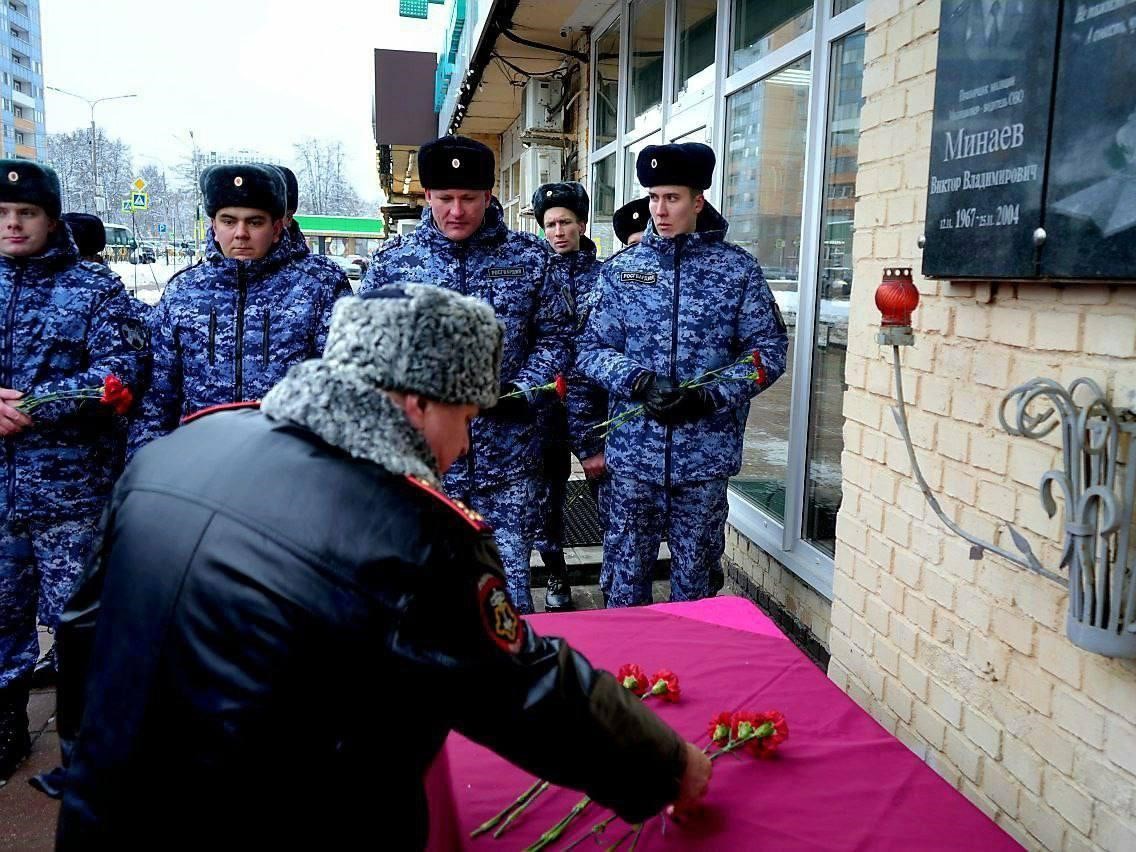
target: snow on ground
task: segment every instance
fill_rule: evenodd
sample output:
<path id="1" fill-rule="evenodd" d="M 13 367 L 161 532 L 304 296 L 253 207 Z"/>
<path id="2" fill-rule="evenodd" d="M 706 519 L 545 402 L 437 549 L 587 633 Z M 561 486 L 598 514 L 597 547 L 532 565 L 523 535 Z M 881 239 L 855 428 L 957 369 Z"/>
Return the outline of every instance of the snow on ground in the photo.
<path id="1" fill-rule="evenodd" d="M 109 268 L 121 277 L 128 293 L 135 295 L 142 301 L 151 305 L 156 304 L 169 278 L 189 264 L 187 260 L 181 259 L 176 262 L 166 263 L 160 260 L 152 264 L 132 264 L 128 262 L 113 262 L 108 264 Z"/>

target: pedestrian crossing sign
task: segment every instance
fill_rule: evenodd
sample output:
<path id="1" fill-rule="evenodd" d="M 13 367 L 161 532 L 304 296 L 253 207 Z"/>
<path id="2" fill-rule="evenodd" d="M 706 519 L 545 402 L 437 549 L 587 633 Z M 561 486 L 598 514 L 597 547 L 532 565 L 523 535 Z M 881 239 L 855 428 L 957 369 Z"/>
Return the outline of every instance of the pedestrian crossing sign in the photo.
<path id="1" fill-rule="evenodd" d="M 133 205 L 131 200 L 121 200 L 121 211 L 125 213 L 129 213 L 133 211 Z"/>
<path id="2" fill-rule="evenodd" d="M 132 206 L 135 211 L 141 210 L 143 211 L 148 210 L 148 194 L 144 192 L 134 192 L 132 195 Z"/>

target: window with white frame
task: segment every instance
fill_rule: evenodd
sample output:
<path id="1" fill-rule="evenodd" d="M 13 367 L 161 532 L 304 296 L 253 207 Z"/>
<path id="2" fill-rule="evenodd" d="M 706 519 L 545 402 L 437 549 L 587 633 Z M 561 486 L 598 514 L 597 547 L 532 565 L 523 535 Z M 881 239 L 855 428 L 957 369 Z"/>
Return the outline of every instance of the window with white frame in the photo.
<path id="1" fill-rule="evenodd" d="M 823 594 L 831 596 L 835 522 L 841 496 L 842 408 L 849 300 L 853 284 L 852 241 L 863 64 L 865 4 L 860 0 L 622 0 L 596 26 L 592 60 L 593 134 L 589 164 L 593 233 L 604 256 L 619 248 L 610 235 L 610 212 L 645 192 L 635 177 L 635 157 L 646 144 L 704 140 L 714 146 L 718 162 L 714 185 L 706 195 L 730 223 L 728 237 L 758 257 L 790 330 L 789 366 L 784 378 L 754 400 L 747 426 L 742 472 L 731 483 L 731 523 Z"/>

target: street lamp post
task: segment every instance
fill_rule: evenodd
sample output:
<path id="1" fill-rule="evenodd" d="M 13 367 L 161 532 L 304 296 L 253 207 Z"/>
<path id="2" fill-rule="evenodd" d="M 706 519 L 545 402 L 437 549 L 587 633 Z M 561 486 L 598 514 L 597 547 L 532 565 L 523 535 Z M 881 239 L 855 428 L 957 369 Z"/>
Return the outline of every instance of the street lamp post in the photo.
<path id="1" fill-rule="evenodd" d="M 88 104 L 90 111 L 91 157 L 93 184 L 93 196 L 96 213 L 103 212 L 98 209 L 99 189 L 99 184 L 97 168 L 97 134 L 95 120 L 95 108 L 97 104 L 106 101 L 138 97 L 136 94 L 127 94 L 93 99 L 53 86 L 46 86 L 50 90 L 79 99 Z"/>

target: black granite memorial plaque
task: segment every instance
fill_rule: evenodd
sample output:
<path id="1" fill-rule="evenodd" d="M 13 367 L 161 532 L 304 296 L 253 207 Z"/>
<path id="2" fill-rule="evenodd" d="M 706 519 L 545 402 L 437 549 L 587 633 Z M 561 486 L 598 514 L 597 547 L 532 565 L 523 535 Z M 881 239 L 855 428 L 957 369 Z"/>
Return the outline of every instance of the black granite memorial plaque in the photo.
<path id="1" fill-rule="evenodd" d="M 1060 3 L 1045 0 L 943 0 L 942 4 L 922 272 L 927 276 L 961 278 L 1023 278 L 1037 275 L 1034 231 L 1041 225 L 1047 143 Z"/>

